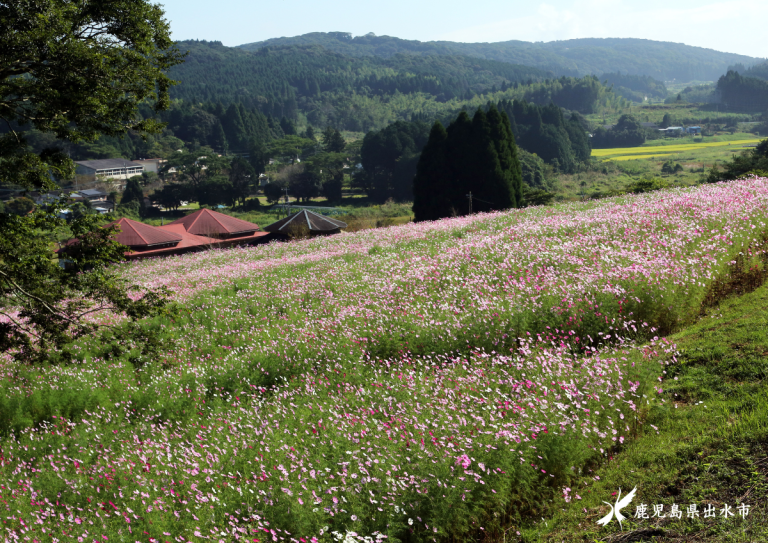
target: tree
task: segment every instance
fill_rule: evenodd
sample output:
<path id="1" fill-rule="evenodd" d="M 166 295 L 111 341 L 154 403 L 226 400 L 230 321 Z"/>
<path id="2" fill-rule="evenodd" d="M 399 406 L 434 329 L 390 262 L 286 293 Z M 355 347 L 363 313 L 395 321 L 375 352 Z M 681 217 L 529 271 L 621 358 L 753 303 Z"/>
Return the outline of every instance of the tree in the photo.
<path id="1" fill-rule="evenodd" d="M 342 190 L 344 174 L 345 156 L 341 153 L 320 153 L 314 156 L 304 165 L 309 167 L 321 180 L 322 185 L 321 190 L 323 194 L 329 201 L 336 202 L 340 202 L 342 197 Z"/>
<path id="2" fill-rule="evenodd" d="M 338 130 L 328 126 L 323 133 L 323 144 L 325 151 L 335 153 L 343 151 L 346 145 L 344 138 Z"/>
<path id="3" fill-rule="evenodd" d="M 144 195 L 140 184 L 137 178 L 131 178 L 127 180 L 126 187 L 121 198 L 121 204 L 127 204 L 133 201 L 137 201 L 141 207 L 144 202 Z"/>
<path id="4" fill-rule="evenodd" d="M 35 206 L 34 202 L 30 199 L 26 197 L 22 196 L 23 197 L 18 197 L 10 201 L 6 206 L 7 212 L 20 216 L 28 214 L 34 210 Z"/>
<path id="5" fill-rule="evenodd" d="M 304 164 L 294 164 L 283 169 L 278 175 L 278 180 L 288 187 L 290 194 L 300 200 L 305 202 L 319 195 L 321 190 L 322 180 L 315 169 L 306 167 Z"/>
<path id="6" fill-rule="evenodd" d="M 74 144 L 95 141 L 99 135 L 120 136 L 130 130 L 139 134 L 158 133 L 163 125 L 154 118 L 138 115 L 139 104 L 149 100 L 155 113 L 169 106 L 168 90 L 172 82 L 164 72 L 181 61 L 160 7 L 143 0 L 118 0 L 94 3 L 83 0 L 16 0 L 0 3 L 0 118 L 9 130 L 0 137 L 0 184 L 44 191 L 56 188 L 56 180 L 72 177 L 74 163 L 60 150 L 46 149 L 36 152 L 28 146 L 24 130 L 30 127 Z M 75 355 L 67 347 L 74 339 L 101 330 L 101 342 L 112 354 L 124 352 L 124 344 L 135 343 L 145 357 L 159 344 L 154 332 L 136 325 L 135 320 L 169 310 L 165 291 L 138 291 L 106 265 L 123 259 L 125 248 L 114 240 L 115 227 L 101 228 L 102 216 L 85 214 L 66 224 L 59 214 L 73 202 L 64 200 L 40 207 L 25 216 L 0 214 L 0 311 L 6 318 L 0 325 L 0 350 L 24 362 L 72 360 Z M 77 241 L 66 248 L 67 269 L 60 267 L 52 251 L 54 232 L 67 226 Z M 84 317 L 105 309 L 128 316 L 128 322 L 118 328 L 98 325 Z"/>
<path id="7" fill-rule="evenodd" d="M 417 221 L 432 220 L 457 214 L 464 214 L 469 208 L 468 196 L 471 192 L 472 211 L 500 210 L 520 206 L 523 201 L 522 171 L 509 121 L 494 107 L 490 107 L 488 116 L 479 108 L 471 120 L 466 112 L 461 112 L 446 130 L 438 122 L 433 126 L 427 143 L 417 165 L 413 188 L 414 194 L 414 213 Z"/>
<path id="8" fill-rule="evenodd" d="M 281 198 L 284 194 L 283 187 L 276 183 L 270 182 L 265 185 L 263 189 L 265 195 L 267 199 L 268 203 L 273 204 L 279 202 Z"/>
<path id="9" fill-rule="evenodd" d="M 446 184 L 449 180 L 448 161 L 446 154 L 447 133 L 441 122 L 435 122 L 430 132 L 429 138 L 421 154 L 413 182 L 413 190 L 414 200 L 413 209 L 416 221 L 435 220 L 449 215 L 451 205 Z"/>
<path id="10" fill-rule="evenodd" d="M 154 191 L 151 197 L 152 202 L 161 206 L 167 210 L 170 209 L 175 211 L 179 208 L 186 195 L 186 189 L 183 185 L 176 183 L 171 183 L 163 186 L 161 190 L 157 191 Z"/>
<path id="11" fill-rule="evenodd" d="M 16 0 L 0 4 L 0 118 L 11 130 L 1 137 L 0 183 L 43 188 L 51 188 L 50 171 L 61 178 L 71 177 L 73 166 L 62 152 L 50 150 L 37 154 L 28 150 L 22 128 L 30 125 L 38 131 L 55 134 L 56 138 L 74 143 L 93 141 L 100 135 L 119 136 L 130 130 L 138 132 L 158 132 L 161 126 L 157 120 L 136 115 L 139 103 L 150 99 L 156 112 L 167 108 L 169 104 L 168 90 L 173 83 L 164 72 L 181 61 L 182 56 L 173 44 L 161 8 L 144 0 L 118 0 L 96 4 L 83 0 Z"/>
<path id="12" fill-rule="evenodd" d="M 244 205 L 246 198 L 250 195 L 253 184 L 258 183 L 258 175 L 248 161 L 239 157 L 235 157 L 231 163 L 229 173 L 229 182 L 232 188 L 232 197 L 235 204 L 239 201 Z"/>
<path id="13" fill-rule="evenodd" d="M 671 126 L 672 126 L 672 119 L 670 114 L 669 113 L 665 113 L 662 120 L 661 124 L 661 128 L 667 128 Z"/>

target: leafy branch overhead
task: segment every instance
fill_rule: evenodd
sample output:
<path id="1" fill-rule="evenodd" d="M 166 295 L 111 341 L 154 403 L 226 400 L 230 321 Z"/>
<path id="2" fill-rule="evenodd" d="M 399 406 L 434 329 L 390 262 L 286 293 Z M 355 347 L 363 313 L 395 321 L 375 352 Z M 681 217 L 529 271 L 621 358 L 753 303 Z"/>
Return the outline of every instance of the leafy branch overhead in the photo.
<path id="1" fill-rule="evenodd" d="M 164 72 L 181 61 L 182 55 L 171 40 L 167 23 L 160 8 L 145 1 L 121 0 L 95 3 L 84 0 L 15 0 L 0 5 L 0 120 L 10 131 L 0 138 L 0 183 L 33 187 L 50 187 L 50 172 L 64 178 L 72 174 L 72 165 L 61 152 L 29 153 L 21 129 L 31 127 L 71 142 L 91 141 L 100 135 L 120 135 L 130 130 L 146 133 L 158 132 L 162 126 L 153 118 L 143 119 L 136 113 L 140 102 L 151 101 L 156 112 L 169 106 L 169 89 L 174 82 Z"/>
<path id="2" fill-rule="evenodd" d="M 182 61 L 182 55 L 174 45 L 161 9 L 143 0 L 122 0 L 95 3 L 84 0 L 22 0 L 0 3 L 0 161 L 0 186 L 22 190 L 52 190 L 74 173 L 73 162 L 60 150 L 46 149 L 36 153 L 27 143 L 24 132 L 30 128 L 70 143 L 95 140 L 100 135 L 119 136 L 131 131 L 143 135 L 159 132 L 163 125 L 151 117 L 138 115 L 139 106 L 150 102 L 155 112 L 168 108 L 170 86 L 174 83 L 164 72 Z M 114 240 L 115 227 L 100 228 L 100 217 L 85 213 L 72 213 L 70 222 L 62 218 L 72 206 L 66 195 L 50 198 L 47 204 L 16 214 L 0 213 L 0 343 L 0 349 L 25 362 L 52 360 L 66 354 L 67 345 L 77 338 L 108 326 L 96 324 L 95 313 L 108 310 L 134 320 L 166 312 L 169 308 L 166 290 L 135 293 L 136 288 L 117 276 L 109 264 L 123 260 L 125 248 Z M 56 255 L 54 242 L 62 232 L 68 232 L 75 240 Z M 126 329 L 122 340 L 146 335 L 135 327 Z M 157 345 L 150 338 L 144 345 Z"/>

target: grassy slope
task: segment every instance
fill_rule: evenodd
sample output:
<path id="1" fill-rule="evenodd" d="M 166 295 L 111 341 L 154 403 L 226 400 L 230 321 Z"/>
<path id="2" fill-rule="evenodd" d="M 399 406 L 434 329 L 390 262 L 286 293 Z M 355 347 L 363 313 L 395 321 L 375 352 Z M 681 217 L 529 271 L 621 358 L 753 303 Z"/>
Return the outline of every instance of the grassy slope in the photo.
<path id="1" fill-rule="evenodd" d="M 595 542 L 654 541 L 719 542 L 768 540 L 768 443 L 768 384 L 765 379 L 768 372 L 768 285 L 750 294 L 728 300 L 694 325 L 673 337 L 680 349 L 679 364 L 670 367 L 662 385 L 667 402 L 649 410 L 643 435 L 601 468 L 584 478 L 574 490 L 584 499 L 553 505 L 550 520 L 521 532 L 524 541 L 584 541 Z M 690 503 L 715 505 L 719 510 L 716 518 L 700 519 L 662 520 L 625 520 L 623 534 L 615 521 L 603 529 L 594 522 L 609 511 L 602 501 L 612 501 L 612 494 L 620 487 L 625 491 L 638 487 L 637 496 L 624 512 L 625 516 L 634 516 L 636 504 L 664 504 L 668 513 L 672 503 L 680 504 L 684 512 Z M 733 507 L 742 502 L 752 507 L 746 519 L 723 520 L 719 512 L 725 502 Z M 651 426 L 658 426 L 658 434 Z"/>

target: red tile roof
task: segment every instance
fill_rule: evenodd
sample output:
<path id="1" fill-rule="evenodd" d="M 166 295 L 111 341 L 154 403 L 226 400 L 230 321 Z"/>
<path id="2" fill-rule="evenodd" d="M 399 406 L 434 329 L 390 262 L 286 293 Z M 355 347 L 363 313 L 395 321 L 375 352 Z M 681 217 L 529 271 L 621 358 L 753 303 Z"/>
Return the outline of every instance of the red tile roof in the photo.
<path id="1" fill-rule="evenodd" d="M 170 223 L 172 225 L 182 224 L 186 231 L 192 234 L 208 236 L 219 235 L 227 235 L 242 234 L 259 231 L 259 226 L 250 222 L 207 209 L 202 209 Z"/>
<path id="2" fill-rule="evenodd" d="M 118 225 L 121 230 L 115 238 L 121 244 L 134 248 L 150 247 L 158 245 L 177 244 L 182 240 L 182 236 L 178 233 L 161 229 L 126 218 L 122 218 L 105 226 Z"/>

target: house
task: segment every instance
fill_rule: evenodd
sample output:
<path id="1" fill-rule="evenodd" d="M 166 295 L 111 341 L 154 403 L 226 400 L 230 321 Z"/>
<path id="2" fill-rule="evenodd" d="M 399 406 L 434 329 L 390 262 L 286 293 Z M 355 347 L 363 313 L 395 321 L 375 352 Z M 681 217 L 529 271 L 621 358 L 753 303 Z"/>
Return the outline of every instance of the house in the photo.
<path id="1" fill-rule="evenodd" d="M 166 225 L 156 227 L 125 218 L 112 222 L 105 226 L 117 225 L 121 230 L 114 239 L 131 249 L 125 253 L 126 260 L 133 260 L 151 257 L 177 255 L 216 248 L 224 248 L 239 245 L 254 245 L 270 241 L 273 237 L 259 229 L 255 224 L 209 210 L 200 210 L 195 213 Z M 76 238 L 68 241 L 59 253 L 66 253 L 67 247 L 79 242 Z M 211 235 L 200 235 L 201 232 L 209 232 Z"/>
<path id="2" fill-rule="evenodd" d="M 84 200 L 86 199 L 91 202 L 99 202 L 107 200 L 108 194 L 100 189 L 85 189 L 87 190 L 82 190 L 72 193 L 71 197 L 76 200 Z"/>
<path id="3" fill-rule="evenodd" d="M 347 224 L 341 221 L 327 217 L 306 209 L 302 209 L 284 218 L 263 228 L 266 231 L 284 237 L 288 237 L 296 232 L 307 231 L 311 236 L 320 235 L 326 235 L 338 233 L 342 228 L 346 228 Z"/>
<path id="4" fill-rule="evenodd" d="M 107 192 L 97 189 L 88 189 L 75 192 L 71 194 L 71 198 L 76 201 L 80 201 L 87 200 L 95 211 L 101 214 L 105 214 L 114 210 L 114 202 L 109 201 Z"/>
<path id="5" fill-rule="evenodd" d="M 697 135 L 701 135 L 701 127 L 699 126 L 692 126 L 686 128 L 686 132 L 689 134 Z"/>
<path id="6" fill-rule="evenodd" d="M 679 126 L 674 126 L 676 127 L 669 127 L 665 129 L 659 129 L 659 132 L 663 133 L 666 136 L 676 136 L 684 133 L 684 128 Z"/>
<path id="7" fill-rule="evenodd" d="M 132 161 L 137 164 L 142 164 L 144 172 L 153 172 L 159 174 L 162 167 L 168 160 L 157 158 L 153 158 L 151 159 L 143 159 Z"/>
<path id="8" fill-rule="evenodd" d="M 120 179 L 124 180 L 142 174 L 144 170 L 144 165 L 124 159 L 101 159 L 103 160 L 75 161 L 77 175 L 101 177 L 102 178 Z"/>
<path id="9" fill-rule="evenodd" d="M 643 122 L 641 123 L 640 123 L 642 127 L 648 129 L 655 130 L 659 129 L 659 127 L 656 123 L 650 122 Z"/>

